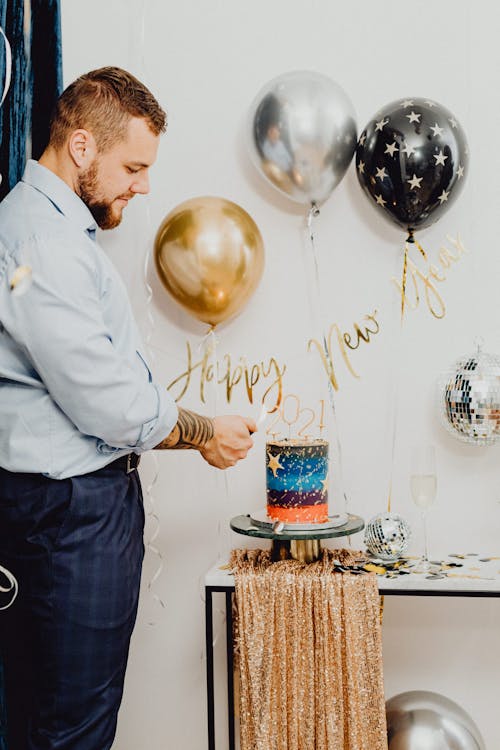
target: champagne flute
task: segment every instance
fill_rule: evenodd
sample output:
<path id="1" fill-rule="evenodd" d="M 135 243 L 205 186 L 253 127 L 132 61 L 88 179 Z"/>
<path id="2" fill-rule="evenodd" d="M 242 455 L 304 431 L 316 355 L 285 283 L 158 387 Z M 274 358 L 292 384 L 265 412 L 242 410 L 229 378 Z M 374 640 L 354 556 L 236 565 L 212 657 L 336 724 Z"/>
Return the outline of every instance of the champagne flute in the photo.
<path id="1" fill-rule="evenodd" d="M 429 507 L 434 504 L 437 487 L 436 466 L 435 447 L 431 445 L 414 446 L 411 453 L 410 476 L 410 489 L 414 503 L 421 511 L 423 534 L 423 552 L 417 568 L 423 572 L 428 572 L 430 568 L 428 553 L 427 528 L 427 512 Z"/>

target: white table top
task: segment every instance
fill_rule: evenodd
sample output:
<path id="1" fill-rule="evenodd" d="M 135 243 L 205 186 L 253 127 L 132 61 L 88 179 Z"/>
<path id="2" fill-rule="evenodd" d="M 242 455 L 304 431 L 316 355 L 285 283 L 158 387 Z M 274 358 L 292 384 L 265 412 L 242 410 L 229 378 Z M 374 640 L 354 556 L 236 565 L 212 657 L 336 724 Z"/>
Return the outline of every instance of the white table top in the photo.
<path id="1" fill-rule="evenodd" d="M 386 594 L 396 594 L 417 595 L 415 594 L 470 596 L 500 596 L 500 556 L 487 556 L 467 554 L 461 555 L 455 554 L 435 558 L 444 564 L 449 563 L 462 566 L 441 569 L 440 573 L 443 577 L 434 577 L 413 571 L 409 567 L 409 572 L 391 577 L 387 574 L 377 574 L 378 583 L 380 592 Z M 205 587 L 234 587 L 234 576 L 227 566 L 220 563 L 211 568 L 205 575 Z"/>

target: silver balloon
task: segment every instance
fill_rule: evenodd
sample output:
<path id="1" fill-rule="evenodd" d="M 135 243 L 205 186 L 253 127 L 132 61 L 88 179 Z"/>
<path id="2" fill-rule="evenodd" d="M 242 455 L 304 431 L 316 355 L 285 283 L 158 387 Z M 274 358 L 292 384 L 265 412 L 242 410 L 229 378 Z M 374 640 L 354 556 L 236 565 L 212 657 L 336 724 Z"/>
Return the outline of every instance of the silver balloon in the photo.
<path id="1" fill-rule="evenodd" d="M 479 446 L 491 445 L 500 441 L 500 357 L 482 352 L 479 347 L 477 352 L 467 357 L 462 357 L 445 373 L 439 378 L 439 408 L 441 420 L 450 433 L 462 441 Z"/>
<path id="2" fill-rule="evenodd" d="M 308 71 L 297 71 L 284 74 L 272 80 L 259 92 L 251 108 L 250 119 L 250 148 L 253 161 L 266 178 L 278 189 L 293 200 L 303 204 L 321 204 L 326 200 L 345 174 L 354 153 L 357 137 L 355 114 L 351 103 L 342 88 L 325 75 Z"/>
<path id="3" fill-rule="evenodd" d="M 408 691 L 395 696 L 386 702 L 388 742 L 388 750 L 485 750 L 484 742 L 477 727 L 470 717 L 459 705 L 442 695 L 427 691 Z"/>
<path id="4" fill-rule="evenodd" d="M 373 517 L 367 524 L 365 529 L 364 540 L 366 547 L 371 554 L 380 559 L 387 562 L 391 562 L 396 560 L 403 555 L 407 549 L 411 536 L 411 532 L 410 527 L 404 518 L 396 514 L 388 513 L 381 513 Z"/>

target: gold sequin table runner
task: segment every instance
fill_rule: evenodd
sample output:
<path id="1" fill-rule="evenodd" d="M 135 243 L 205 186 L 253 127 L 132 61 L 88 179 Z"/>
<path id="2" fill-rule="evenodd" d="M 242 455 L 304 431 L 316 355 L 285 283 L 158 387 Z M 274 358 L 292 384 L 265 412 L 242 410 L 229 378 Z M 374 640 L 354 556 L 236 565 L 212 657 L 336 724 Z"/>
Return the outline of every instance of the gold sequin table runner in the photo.
<path id="1" fill-rule="evenodd" d="M 234 550 L 229 563 L 234 573 L 237 610 L 235 639 L 240 678 L 240 750 L 387 750 L 387 746 L 380 621 L 380 604 L 376 576 L 369 573 L 359 575 L 335 572 L 332 552 L 324 549 L 321 561 L 307 564 L 294 560 L 271 562 L 269 550 Z M 346 565 L 359 554 L 348 550 L 335 550 L 335 559 L 342 555 Z"/>

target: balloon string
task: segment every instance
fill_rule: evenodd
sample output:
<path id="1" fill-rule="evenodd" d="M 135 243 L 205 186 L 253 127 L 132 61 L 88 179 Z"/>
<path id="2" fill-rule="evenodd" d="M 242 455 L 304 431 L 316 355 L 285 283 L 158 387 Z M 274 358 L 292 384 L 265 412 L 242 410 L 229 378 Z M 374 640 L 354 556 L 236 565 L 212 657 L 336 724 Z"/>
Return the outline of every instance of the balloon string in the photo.
<path id="1" fill-rule="evenodd" d="M 395 369 L 396 373 L 396 381 L 394 391 L 394 403 L 393 410 L 391 452 L 390 474 L 388 498 L 387 511 L 391 512 L 392 502 L 393 482 L 395 459 L 395 453 L 397 438 L 397 433 L 399 405 L 399 387 L 401 352 L 402 331 L 404 322 L 404 315 L 406 299 L 406 295 L 408 259 L 410 250 L 409 244 L 414 244 L 417 248 L 425 261 L 428 262 L 428 258 L 424 249 L 415 238 L 413 230 L 409 229 L 407 238 L 405 243 L 403 265 L 401 288 L 401 307 L 400 328 L 397 343 L 396 359 L 398 364 Z"/>
<path id="2" fill-rule="evenodd" d="M 392 504 L 393 481 L 395 458 L 395 453 L 396 439 L 398 416 L 398 400 L 399 384 L 397 381 L 394 393 L 393 415 L 392 434 L 391 456 L 390 471 L 390 475 L 388 499 L 387 508 L 387 512 L 390 513 Z"/>
<path id="3" fill-rule="evenodd" d="M 143 0 L 142 5 L 141 12 L 140 35 L 140 55 L 141 53 L 140 61 L 143 75 L 145 71 L 145 28 L 146 8 L 146 4 L 147 0 Z"/>
<path id="4" fill-rule="evenodd" d="M 199 351 L 203 350 L 203 355 L 207 357 L 207 360 L 211 360 L 213 376 L 212 378 L 213 386 L 213 396 L 211 409 L 214 419 L 218 413 L 218 374 L 217 345 L 221 342 L 215 331 L 215 327 L 213 324 L 203 337 L 198 346 Z M 222 618 L 222 622 L 218 630 L 214 635 L 212 642 L 212 649 L 214 649 L 225 629 L 225 625 L 227 614 L 225 609 L 215 605 L 213 608 L 213 614 L 219 614 Z M 223 554 L 222 545 L 222 522 L 219 517 L 217 524 L 217 561 L 221 560 Z M 229 491 L 227 471 L 223 471 L 223 477 L 225 488 L 225 507 L 227 507 L 229 499 Z M 200 600 L 205 604 L 205 598 L 202 575 L 198 580 Z M 217 495 L 219 495 L 218 486 L 219 470 L 215 469 L 216 489 Z M 202 664 L 206 661 L 206 654 L 203 652 L 200 656 L 200 660 Z"/>
<path id="5" fill-rule="evenodd" d="M 391 513 L 392 504 L 393 482 L 395 463 L 395 458 L 399 417 L 399 399 L 400 363 L 401 337 L 399 334 L 398 339 L 396 355 L 397 363 L 395 370 L 396 373 L 395 384 L 393 391 L 393 408 L 392 431 L 391 459 L 390 468 L 390 476 L 388 498 L 387 511 Z M 403 323 L 401 320 L 400 333 Z"/>
<path id="6" fill-rule="evenodd" d="M 1 94 L 0 101 L 0 106 L 2 105 L 6 97 L 10 87 L 11 79 L 12 57 L 11 49 L 10 44 L 1 26 L 0 27 L 0 34 L 3 39 L 5 48 L 5 75 L 2 96 Z M 0 171 L 0 185 L 2 181 L 2 175 Z"/>
<path id="7" fill-rule="evenodd" d="M 203 358 L 211 362 L 212 374 L 212 403 L 210 409 L 214 419 L 217 415 L 218 411 L 218 373 L 217 346 L 220 342 L 215 330 L 215 325 L 211 325 L 209 329 L 198 345 L 198 349 L 203 351 Z M 217 559 L 220 560 L 223 554 L 222 547 L 222 525 L 224 521 L 219 518 L 217 525 L 217 535 L 218 539 L 217 548 Z M 223 476 L 226 505 L 229 498 L 229 489 L 226 471 L 223 471 Z M 219 475 L 217 471 L 216 478 L 216 486 L 219 482 Z M 217 488 L 217 495 L 219 493 Z"/>
<path id="8" fill-rule="evenodd" d="M 215 331 L 215 325 L 211 325 L 207 332 L 202 338 L 198 345 L 198 351 L 211 362 L 213 375 L 212 379 L 213 385 L 213 397 L 211 409 L 214 417 L 218 414 L 218 378 L 217 345 L 221 342 Z M 220 560 L 222 556 L 221 542 L 222 532 L 222 521 L 219 519 L 217 523 L 217 534 L 218 540 L 217 549 L 217 560 Z M 201 575 L 198 580 L 199 596 L 202 602 L 205 603 L 204 586 L 203 578 Z M 225 609 L 215 606 L 213 612 L 222 615 L 224 626 L 226 614 Z M 225 489 L 226 497 L 226 505 L 229 498 L 229 489 L 227 481 L 227 473 L 224 472 Z M 214 636 L 211 648 L 215 648 L 221 634 L 223 627 Z M 202 663 L 205 661 L 206 656 L 202 652 L 200 659 Z M 216 475 L 216 485 L 218 482 L 218 472 Z"/>
<path id="9" fill-rule="evenodd" d="M 330 356 L 323 324 L 323 306 L 321 292 L 319 264 L 316 251 L 313 222 L 319 216 L 320 212 L 316 204 L 313 202 L 308 212 L 306 219 L 307 225 L 309 232 L 310 245 L 314 263 L 315 273 L 316 297 L 319 309 L 321 333 L 325 355 L 330 371 L 334 371 Z M 327 384 L 330 404 L 333 416 L 334 424 L 335 443 L 338 461 L 337 474 L 340 488 L 344 501 L 344 511 L 348 514 L 348 499 L 344 488 L 342 452 L 335 403 L 334 390 L 330 378 L 327 378 Z M 348 542 L 351 544 L 351 540 L 349 536 Z"/>
<path id="10" fill-rule="evenodd" d="M 218 371 L 217 348 L 220 341 L 215 329 L 215 325 L 211 325 L 209 329 L 202 339 L 198 347 L 199 351 L 203 350 L 204 357 L 211 361 L 212 368 L 213 396 L 211 409 L 214 419 L 217 415 L 219 406 L 218 385 Z M 225 609 L 215 606 L 213 612 L 222 616 L 222 621 L 221 626 L 215 634 L 212 643 L 212 648 L 214 649 L 225 629 L 226 616 L 227 616 Z M 217 524 L 217 560 L 220 561 L 223 555 L 222 544 L 222 527 L 223 521 L 219 518 Z M 225 501 L 224 505 L 226 509 L 230 498 L 227 471 L 223 471 L 223 476 L 225 496 Z M 216 490 L 218 496 L 219 494 L 218 488 L 220 471 L 216 469 Z M 199 583 L 201 600 L 205 603 L 205 597 L 201 589 L 202 581 L 200 576 Z M 200 658 L 202 663 L 205 661 L 206 656 L 202 653 Z M 226 529 L 228 521 L 224 519 L 224 526 Z"/>
<path id="11" fill-rule="evenodd" d="M 12 59 L 11 47 L 7 37 L 2 27 L 0 25 L 0 34 L 4 40 L 5 50 L 5 76 L 2 97 L 1 95 L 0 102 L 0 106 L 2 105 L 6 97 L 9 90 L 11 81 Z"/>
<path id="12" fill-rule="evenodd" d="M 156 543 L 161 531 L 160 517 L 156 509 L 154 491 L 159 475 L 159 462 L 155 451 L 150 451 L 148 457 L 152 465 L 152 475 L 145 488 L 145 503 L 150 534 L 145 544 L 147 551 L 156 558 L 157 563 L 153 574 L 147 584 L 147 589 L 152 595 L 152 599 L 165 610 L 165 603 L 155 591 L 155 584 L 163 572 L 164 568 L 164 561 L 162 553 Z M 144 340 L 149 361 L 153 367 L 156 360 L 152 345 L 155 328 L 155 320 L 152 310 L 153 290 L 149 283 L 150 259 L 152 248 L 151 236 L 152 232 L 152 224 L 150 206 L 147 195 L 144 204 L 145 208 L 148 244 L 144 257 L 143 270 L 143 280 L 146 293 L 146 329 Z M 140 66 L 144 75 L 145 69 L 145 44 L 146 4 L 147 0 L 142 0 L 140 13 L 138 42 Z M 157 623 L 153 620 L 147 624 L 154 625 Z"/>
<path id="13" fill-rule="evenodd" d="M 478 335 L 474 337 L 474 344 L 476 347 L 477 352 L 477 356 L 481 355 L 484 345 L 485 341 L 483 336 Z"/>
<path id="14" fill-rule="evenodd" d="M 408 260 L 408 242 L 405 243 L 403 266 L 402 278 L 401 291 L 401 324 L 403 321 L 404 317 L 406 294 L 407 268 Z"/>
<path id="15" fill-rule="evenodd" d="M 154 489 L 157 483 L 159 475 L 159 468 L 158 459 L 155 451 L 150 451 L 149 455 L 152 463 L 153 472 L 145 490 L 145 495 L 149 525 L 153 530 L 146 543 L 146 549 L 157 558 L 157 565 L 155 571 L 147 584 L 147 588 L 152 594 L 152 599 L 165 609 L 165 604 L 161 598 L 154 590 L 154 585 L 161 575 L 164 568 L 164 561 L 162 553 L 155 542 L 160 534 L 161 528 L 160 518 L 156 510 L 156 504 L 154 494 Z M 144 256 L 143 277 L 146 294 L 146 311 L 147 327 L 145 341 L 148 357 L 153 365 L 156 360 L 152 347 L 152 343 L 155 327 L 155 321 L 152 311 L 153 292 L 149 280 L 150 257 L 151 253 L 149 247 Z M 147 228 L 151 229 L 152 225 L 150 209 L 150 205 L 146 196 L 145 207 Z M 154 625 L 155 621 L 150 621 L 149 625 Z"/>
<path id="16" fill-rule="evenodd" d="M 426 252 L 417 240 L 413 239 L 413 241 L 419 251 L 426 262 L 428 262 L 428 258 Z"/>
<path id="17" fill-rule="evenodd" d="M 313 226 L 313 220 L 320 215 L 320 211 L 316 204 L 313 202 L 307 216 L 307 226 L 309 230 L 310 240 L 315 270 L 315 274 L 318 296 L 321 292 L 319 274 L 319 266 L 316 253 Z M 320 312 L 322 312 L 321 306 L 320 304 Z"/>
<path id="18" fill-rule="evenodd" d="M 396 374 L 393 392 L 392 434 L 391 443 L 390 468 L 389 486 L 387 508 L 387 512 L 391 513 L 392 503 L 393 485 L 395 461 L 396 444 L 397 440 L 399 409 L 399 391 L 400 369 L 401 355 L 400 357 L 401 346 L 406 294 L 407 272 L 409 249 L 409 243 L 415 243 L 426 258 L 425 253 L 414 239 L 413 233 L 410 229 L 405 243 L 401 289 L 401 311 L 399 331 L 396 341 L 396 366 L 393 370 Z"/>
<path id="19" fill-rule="evenodd" d="M 208 358 L 210 358 L 212 362 L 213 374 L 213 417 L 215 418 L 218 413 L 218 370 L 217 345 L 221 342 L 215 332 L 215 326 L 211 326 L 204 338 L 205 345 Z"/>
<path id="20" fill-rule="evenodd" d="M 143 276 L 146 293 L 146 314 L 148 325 L 146 333 L 145 342 L 148 349 L 149 356 L 152 363 L 156 359 L 153 350 L 149 351 L 154 331 L 155 323 L 151 308 L 153 296 L 152 288 L 148 281 L 150 260 L 150 252 L 148 248 L 145 254 L 144 259 Z M 151 223 L 149 205 L 146 198 L 146 207 L 147 223 Z"/>
<path id="21" fill-rule="evenodd" d="M 18 593 L 18 584 L 16 579 L 12 573 L 2 566 L 0 566 L 0 571 L 7 579 L 9 583 L 9 587 L 0 586 L 0 592 L 5 593 L 12 592 L 12 596 L 10 601 L 7 604 L 0 607 L 0 611 L 8 609 L 12 605 L 16 598 Z"/>
<path id="22" fill-rule="evenodd" d="M 148 509 L 148 520 L 153 526 L 153 531 L 146 544 L 146 549 L 156 557 L 158 563 L 155 571 L 147 585 L 148 591 L 152 592 L 153 599 L 164 609 L 166 605 L 161 598 L 154 590 L 153 586 L 163 572 L 164 566 L 163 555 L 155 543 L 160 533 L 161 527 L 159 515 L 156 511 L 156 506 L 154 494 L 154 489 L 157 483 L 159 475 L 159 466 L 156 452 L 150 452 L 153 469 L 153 474 L 146 488 L 146 498 Z M 147 351 L 152 363 L 156 360 L 151 346 L 155 325 L 154 317 L 152 313 L 152 300 L 153 296 L 152 289 L 148 281 L 150 253 L 147 252 L 145 257 L 144 272 L 144 279 L 146 291 L 146 315 L 148 324 L 146 338 Z M 150 206 L 146 201 L 147 224 L 151 227 Z"/>
<path id="23" fill-rule="evenodd" d="M 406 302 L 406 291 L 408 276 L 407 272 L 409 253 L 410 252 L 409 243 L 413 244 L 416 246 L 425 262 L 428 263 L 428 256 L 424 249 L 414 237 L 413 230 L 409 230 L 409 233 L 405 243 L 403 266 L 401 286 L 401 321 L 403 321 Z M 417 288 L 415 288 L 416 299 L 418 304 L 419 297 Z"/>
<path id="24" fill-rule="evenodd" d="M 212 351 L 215 351 L 216 347 L 220 342 L 219 338 L 215 332 L 215 325 L 211 325 L 206 333 L 201 340 L 198 346 L 198 350 L 200 353 L 203 349 L 203 353 L 211 357 Z M 217 361 L 213 362 L 215 368 Z M 214 369 L 214 373 L 216 372 Z"/>

